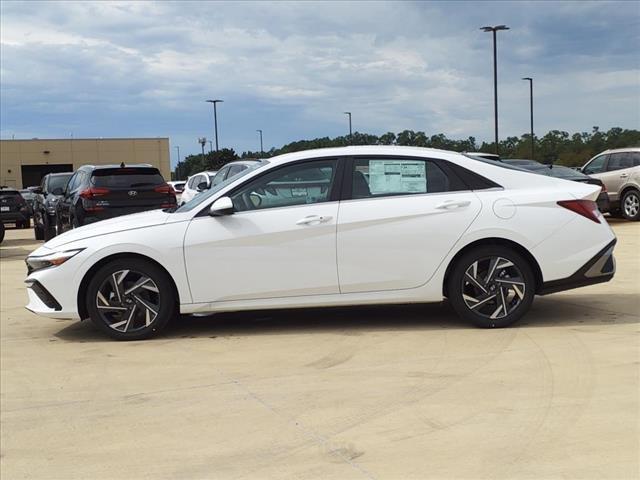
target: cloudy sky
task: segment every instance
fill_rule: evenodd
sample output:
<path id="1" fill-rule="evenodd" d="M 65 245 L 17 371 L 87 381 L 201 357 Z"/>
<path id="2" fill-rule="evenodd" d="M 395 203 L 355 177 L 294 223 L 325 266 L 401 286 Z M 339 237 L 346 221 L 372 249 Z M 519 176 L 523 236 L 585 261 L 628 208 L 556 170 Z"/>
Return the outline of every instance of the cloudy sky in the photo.
<path id="1" fill-rule="evenodd" d="M 115 137 L 168 136 L 183 154 L 198 152 L 197 136 L 213 137 L 212 107 L 204 99 L 224 98 L 218 112 L 220 145 L 241 151 L 259 149 L 256 129 L 264 129 L 265 149 L 299 139 L 343 135 L 348 129 L 343 110 L 353 111 L 354 130 L 377 134 L 411 129 L 458 138 L 492 139 L 493 125 L 491 35 L 478 30 L 483 25 L 507 24 L 512 30 L 498 34 L 501 137 L 528 132 L 528 84 L 520 79 L 527 75 L 535 78 L 536 132 L 544 133 L 549 130 L 590 131 L 592 126 L 640 128 L 640 2 L 470 2 L 197 2 L 85 2 L 1 2 L 1 60 L 0 137 L 5 138 Z"/>

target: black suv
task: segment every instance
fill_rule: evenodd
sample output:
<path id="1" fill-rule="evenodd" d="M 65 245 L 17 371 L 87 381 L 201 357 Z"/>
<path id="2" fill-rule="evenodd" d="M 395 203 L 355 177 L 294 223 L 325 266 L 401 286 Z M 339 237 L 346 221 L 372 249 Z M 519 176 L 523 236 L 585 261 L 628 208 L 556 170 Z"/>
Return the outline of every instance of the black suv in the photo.
<path id="1" fill-rule="evenodd" d="M 176 204 L 176 196 L 172 187 L 167 184 L 157 168 L 147 165 L 123 165 L 89 166 L 82 166 L 71 177 L 57 206 L 57 229 L 58 233 L 93 222 L 128 214 L 163 208 L 174 208 Z"/>
<path id="2" fill-rule="evenodd" d="M 67 173 L 53 173 L 45 175 L 42 180 L 40 187 L 33 191 L 36 195 L 33 206 L 34 231 L 35 239 L 40 240 L 49 240 L 56 235 L 56 206 L 63 194 L 66 186 L 73 173 L 69 172 Z"/>
<path id="3" fill-rule="evenodd" d="M 11 188 L 0 188 L 0 219 L 2 223 L 15 223 L 17 228 L 29 228 L 30 224 L 30 218 L 31 210 L 27 203 L 18 190 Z"/>

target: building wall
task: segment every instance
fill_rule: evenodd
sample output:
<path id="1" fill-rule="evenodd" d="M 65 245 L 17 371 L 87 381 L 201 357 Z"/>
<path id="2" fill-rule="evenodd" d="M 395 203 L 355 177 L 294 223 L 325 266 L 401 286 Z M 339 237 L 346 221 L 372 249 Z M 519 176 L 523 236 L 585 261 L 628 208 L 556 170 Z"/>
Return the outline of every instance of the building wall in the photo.
<path id="1" fill-rule="evenodd" d="M 31 185 L 22 185 L 22 165 L 48 165 L 71 164 L 74 170 L 82 165 L 91 164 L 98 165 L 128 163 L 148 163 L 158 168 L 166 180 L 171 180 L 169 138 L 132 138 L 128 139 L 64 139 L 0 140 L 0 185 L 22 188 Z"/>

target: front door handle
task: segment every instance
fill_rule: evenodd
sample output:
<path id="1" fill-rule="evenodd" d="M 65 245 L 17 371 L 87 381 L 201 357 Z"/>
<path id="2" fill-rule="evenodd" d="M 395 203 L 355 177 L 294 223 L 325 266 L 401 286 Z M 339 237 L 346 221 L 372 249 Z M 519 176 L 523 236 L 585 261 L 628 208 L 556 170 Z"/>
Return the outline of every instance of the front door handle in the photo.
<path id="1" fill-rule="evenodd" d="M 311 215 L 301 219 L 296 222 L 296 225 L 307 225 L 318 224 L 327 222 L 333 218 L 330 216 Z"/>
<path id="2" fill-rule="evenodd" d="M 448 200 L 439 204 L 435 207 L 436 209 L 445 210 L 451 210 L 459 208 L 461 208 L 469 206 L 471 202 L 467 200 L 460 201 Z"/>

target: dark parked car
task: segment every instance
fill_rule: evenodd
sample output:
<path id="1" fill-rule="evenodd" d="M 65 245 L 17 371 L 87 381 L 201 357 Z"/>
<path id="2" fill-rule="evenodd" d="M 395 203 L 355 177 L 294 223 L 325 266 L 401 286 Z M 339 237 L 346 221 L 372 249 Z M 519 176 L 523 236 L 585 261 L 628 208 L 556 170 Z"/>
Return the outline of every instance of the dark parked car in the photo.
<path id="1" fill-rule="evenodd" d="M 17 228 L 29 228 L 30 224 L 30 208 L 25 200 L 17 189 L 7 188 L 2 188 L 0 191 L 0 218 L 3 223 L 15 223 Z"/>
<path id="2" fill-rule="evenodd" d="M 41 185 L 35 191 L 36 195 L 33 207 L 34 233 L 36 240 L 49 240 L 56 235 L 56 208 L 59 200 L 63 194 L 66 184 L 73 174 L 71 171 L 67 173 L 53 173 L 46 175 L 42 178 Z"/>
<path id="3" fill-rule="evenodd" d="M 82 166 L 71 177 L 57 206 L 57 232 L 61 233 L 69 229 L 109 218 L 155 209 L 176 207 L 176 198 L 175 191 L 164 179 L 157 168 L 147 165 L 122 165 L 90 166 Z"/>
<path id="4" fill-rule="evenodd" d="M 598 209 L 603 213 L 608 212 L 610 207 L 609 197 L 604 183 L 599 179 L 591 177 L 573 169 L 565 166 L 555 165 L 547 165 L 536 162 L 531 164 L 523 164 L 515 165 L 519 168 L 524 169 L 539 174 L 562 179 L 597 185 L 601 187 L 601 192 L 597 199 Z"/>

